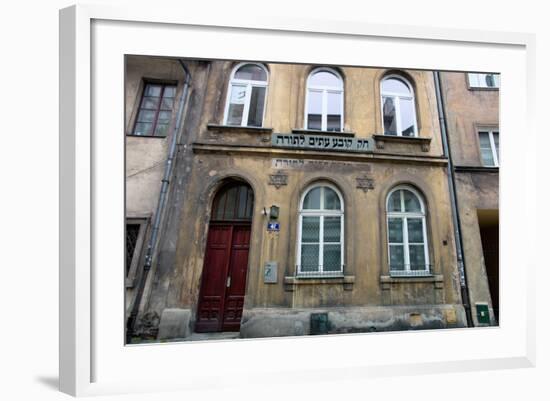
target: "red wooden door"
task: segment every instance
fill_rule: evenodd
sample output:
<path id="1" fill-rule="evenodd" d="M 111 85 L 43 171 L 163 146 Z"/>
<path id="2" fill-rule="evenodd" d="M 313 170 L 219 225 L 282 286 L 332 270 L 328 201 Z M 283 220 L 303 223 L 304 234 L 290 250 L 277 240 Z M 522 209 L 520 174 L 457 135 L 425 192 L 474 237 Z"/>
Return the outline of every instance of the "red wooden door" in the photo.
<path id="1" fill-rule="evenodd" d="M 197 320 L 195 326 L 195 332 L 234 331 L 239 331 L 244 301 L 250 237 L 250 224 L 228 224 L 210 225 L 209 231 L 198 306 Z"/>

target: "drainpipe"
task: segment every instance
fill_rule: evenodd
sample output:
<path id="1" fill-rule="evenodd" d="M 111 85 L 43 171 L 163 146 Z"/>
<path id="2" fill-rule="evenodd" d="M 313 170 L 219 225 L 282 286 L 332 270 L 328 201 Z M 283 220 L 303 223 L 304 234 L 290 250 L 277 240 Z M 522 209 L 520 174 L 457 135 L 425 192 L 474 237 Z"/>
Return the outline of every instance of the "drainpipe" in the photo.
<path id="1" fill-rule="evenodd" d="M 166 161 L 158 203 L 154 216 L 154 220 L 145 258 L 145 263 L 130 316 L 128 318 L 126 328 L 126 344 L 130 343 L 142 299 L 147 277 L 152 265 L 154 255 L 156 254 L 158 236 L 162 217 L 166 206 L 168 189 L 174 166 L 177 146 L 181 132 L 181 126 L 185 109 L 187 105 L 187 100 L 191 78 L 190 72 L 182 60 L 178 59 L 181 66 L 185 73 L 185 79 L 182 94 L 180 99 L 176 123 L 171 140 L 168 156 Z"/>
<path id="2" fill-rule="evenodd" d="M 438 71 L 433 71 L 437 99 L 438 113 L 441 130 L 441 134 L 444 152 L 444 156 L 448 159 L 447 170 L 449 178 L 448 182 L 451 199 L 452 218 L 456 240 L 456 247 L 458 268 L 460 283 L 462 303 L 465 310 L 468 327 L 473 327 L 473 320 L 467 283 L 467 279 L 464 258 L 462 236 L 460 225 L 460 219 L 458 213 L 458 203 L 456 193 L 456 186 L 454 166 L 452 157 L 449 151 L 449 141 L 446 116 L 444 104 L 442 99 L 441 82 L 441 78 Z"/>

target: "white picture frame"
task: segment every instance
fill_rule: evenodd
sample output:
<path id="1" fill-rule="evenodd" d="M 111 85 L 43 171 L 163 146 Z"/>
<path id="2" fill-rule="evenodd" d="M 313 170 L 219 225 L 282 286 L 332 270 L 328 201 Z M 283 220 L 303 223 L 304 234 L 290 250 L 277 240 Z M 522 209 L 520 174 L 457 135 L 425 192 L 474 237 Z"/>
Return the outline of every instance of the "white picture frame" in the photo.
<path id="1" fill-rule="evenodd" d="M 289 380 L 334 380 L 391 375 L 465 371 L 535 366 L 533 253 L 528 252 L 530 236 L 517 234 L 534 231 L 535 211 L 528 200 L 534 196 L 534 183 L 528 172 L 534 170 L 534 161 L 526 147 L 512 147 L 512 141 L 501 137 L 501 228 L 501 274 L 501 327 L 353 335 L 177 344 L 156 344 L 148 346 L 124 346 L 124 311 L 123 276 L 112 269 L 123 265 L 123 169 L 124 126 L 121 111 L 123 107 L 123 54 L 130 54 L 258 60 L 435 69 L 501 72 L 501 132 L 522 132 L 526 142 L 536 143 L 532 125 L 534 109 L 534 36 L 527 34 L 368 24 L 358 21 L 332 21 L 279 18 L 238 19 L 178 12 L 165 8 L 119 8 L 102 5 L 77 5 L 60 11 L 60 300 L 60 391 L 77 396 L 167 390 L 196 390 L 214 382 L 219 386 L 235 387 L 234 375 L 244 375 L 258 384 Z M 230 376 L 209 368 L 200 358 L 217 356 L 228 358 L 245 355 Z M 216 46 L 216 35 L 241 40 L 237 49 L 230 39 Z M 139 372 L 140 363 L 156 367 L 153 371 Z M 320 44 L 337 52 L 315 53 Z M 259 48 L 253 44 L 259 37 L 266 45 Z M 415 348 L 403 346 L 414 338 Z M 441 59 L 434 63 L 433 52 Z"/>

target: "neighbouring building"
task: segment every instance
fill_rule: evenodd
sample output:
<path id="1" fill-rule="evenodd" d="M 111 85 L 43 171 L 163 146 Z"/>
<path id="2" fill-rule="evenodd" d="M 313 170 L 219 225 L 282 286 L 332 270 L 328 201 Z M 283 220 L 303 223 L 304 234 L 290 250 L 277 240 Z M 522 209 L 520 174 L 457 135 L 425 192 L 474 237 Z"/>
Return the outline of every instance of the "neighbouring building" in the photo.
<path id="1" fill-rule="evenodd" d="M 473 308 L 474 325 L 498 324 L 499 286 L 499 168 L 500 164 L 499 145 L 499 96 L 500 78 L 499 74 L 483 73 L 459 73 L 446 72 L 440 73 L 442 92 L 446 114 L 448 135 L 454 173 L 465 267 L 470 300 Z"/>
<path id="2" fill-rule="evenodd" d="M 241 337 L 257 337 L 458 327 L 467 326 L 467 303 L 461 293 L 460 248 L 455 231 L 450 171 L 455 171 L 461 228 L 471 230 L 470 219 L 478 219 L 481 232 L 494 222 L 494 212 L 498 207 L 498 174 L 481 167 L 486 133 L 498 149 L 498 92 L 476 92 L 467 85 L 466 74 L 441 74 L 454 169 L 450 169 L 440 122 L 445 120 L 438 102 L 436 79 L 431 71 L 163 58 L 126 56 L 126 297 L 129 337 L 165 339 L 187 338 L 194 332 L 238 331 Z M 483 233 L 462 238 L 471 303 L 485 303 L 493 311 L 484 263 Z M 490 105 L 487 116 L 482 113 L 487 101 Z M 481 148 L 472 145 L 471 138 L 483 144 Z M 478 189 L 486 183 L 489 193 Z"/>

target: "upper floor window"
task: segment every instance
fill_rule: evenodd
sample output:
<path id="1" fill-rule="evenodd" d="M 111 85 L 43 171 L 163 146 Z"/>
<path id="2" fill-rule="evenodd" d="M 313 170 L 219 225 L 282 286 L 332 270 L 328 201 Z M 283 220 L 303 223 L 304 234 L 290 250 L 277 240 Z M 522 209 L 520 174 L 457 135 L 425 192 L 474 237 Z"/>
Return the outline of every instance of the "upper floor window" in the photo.
<path id="1" fill-rule="evenodd" d="M 399 76 L 391 75 L 383 79 L 381 83 L 381 91 L 382 113 L 384 129 L 384 135 L 403 136 L 409 136 L 407 137 L 417 136 L 417 129 L 416 114 L 414 100 L 414 93 L 410 84 L 403 78 Z"/>
<path id="2" fill-rule="evenodd" d="M 495 130 L 481 130 L 478 132 L 479 138 L 481 158 L 483 166 L 492 167 L 499 167 L 499 132 Z"/>
<path id="3" fill-rule="evenodd" d="M 343 80 L 337 72 L 331 69 L 325 68 L 320 68 L 312 71 L 307 80 L 306 107 L 306 129 L 338 132 L 343 130 L 343 97 L 344 91 Z"/>
<path id="4" fill-rule="evenodd" d="M 468 79 L 470 88 L 499 88 L 500 84 L 500 74 L 484 73 L 468 73 Z"/>
<path id="5" fill-rule="evenodd" d="M 301 201 L 300 206 L 297 260 L 298 261 L 297 276 L 339 276 L 343 274 L 344 220 L 344 207 L 343 200 L 339 192 L 332 186 L 328 184 L 312 186 L 306 191 Z"/>
<path id="6" fill-rule="evenodd" d="M 248 64 L 239 64 L 234 70 L 230 80 L 226 105 L 224 124 L 231 125 L 257 127 L 261 127 L 263 124 L 266 94 L 268 85 L 268 74 L 266 68 L 260 64 L 246 63 Z"/>
<path id="7" fill-rule="evenodd" d="M 420 196 L 415 190 L 407 186 L 399 186 L 389 194 L 387 202 L 387 220 L 389 267 L 390 275 L 401 276 L 414 276 L 430 274 L 430 269 L 424 205 Z"/>
<path id="8" fill-rule="evenodd" d="M 176 92 L 176 84 L 146 83 L 144 89 L 132 135 L 143 136 L 158 136 L 162 137 L 166 136 L 171 121 L 174 104 L 174 100 Z"/>

